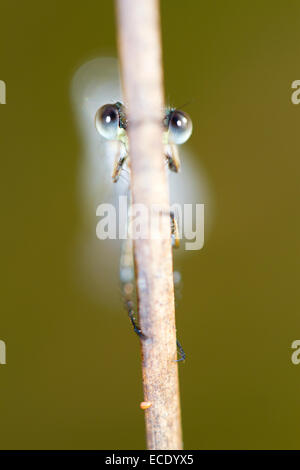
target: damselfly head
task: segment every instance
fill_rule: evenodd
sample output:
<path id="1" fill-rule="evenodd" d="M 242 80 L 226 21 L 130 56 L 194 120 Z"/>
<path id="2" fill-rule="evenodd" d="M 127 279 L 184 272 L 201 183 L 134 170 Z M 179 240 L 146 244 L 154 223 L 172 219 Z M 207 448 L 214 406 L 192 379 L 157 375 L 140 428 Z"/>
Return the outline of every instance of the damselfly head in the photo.
<path id="1" fill-rule="evenodd" d="M 183 144 L 188 140 L 191 135 L 193 127 L 191 119 L 188 114 L 182 111 L 175 108 L 171 108 L 167 110 L 164 121 L 164 125 L 167 130 L 169 134 L 169 142 L 176 144 Z"/>

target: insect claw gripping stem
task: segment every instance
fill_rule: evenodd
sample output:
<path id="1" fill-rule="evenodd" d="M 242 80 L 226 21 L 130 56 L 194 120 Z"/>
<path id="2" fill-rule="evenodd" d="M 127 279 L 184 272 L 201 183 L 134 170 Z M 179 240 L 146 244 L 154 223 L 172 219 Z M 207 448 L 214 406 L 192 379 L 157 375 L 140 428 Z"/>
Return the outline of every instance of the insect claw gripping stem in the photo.
<path id="1" fill-rule="evenodd" d="M 133 326 L 134 332 L 143 340 L 147 339 L 147 336 L 143 334 L 141 330 L 137 325 L 134 318 L 132 317 L 130 317 L 131 322 Z"/>

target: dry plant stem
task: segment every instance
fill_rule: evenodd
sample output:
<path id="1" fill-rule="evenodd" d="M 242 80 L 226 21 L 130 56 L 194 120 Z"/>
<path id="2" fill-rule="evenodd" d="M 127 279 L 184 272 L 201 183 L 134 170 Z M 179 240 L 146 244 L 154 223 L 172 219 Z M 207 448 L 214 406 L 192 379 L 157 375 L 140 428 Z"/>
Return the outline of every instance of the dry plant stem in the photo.
<path id="1" fill-rule="evenodd" d="M 178 371 L 176 360 L 176 337 L 173 276 L 168 189 L 165 167 L 162 136 L 163 86 L 159 10 L 158 0 L 117 0 L 118 34 L 122 81 L 128 113 L 128 128 L 131 168 L 131 187 L 133 204 L 142 203 L 150 209 L 157 205 L 163 208 L 162 212 L 151 210 L 152 218 L 157 218 L 157 239 L 138 239 L 134 241 L 134 251 L 137 282 L 138 306 L 140 326 L 147 339 L 141 340 L 144 401 L 153 405 L 145 411 L 147 442 L 148 449 L 182 449 L 182 443 Z M 141 224 L 147 224 L 146 216 Z"/>

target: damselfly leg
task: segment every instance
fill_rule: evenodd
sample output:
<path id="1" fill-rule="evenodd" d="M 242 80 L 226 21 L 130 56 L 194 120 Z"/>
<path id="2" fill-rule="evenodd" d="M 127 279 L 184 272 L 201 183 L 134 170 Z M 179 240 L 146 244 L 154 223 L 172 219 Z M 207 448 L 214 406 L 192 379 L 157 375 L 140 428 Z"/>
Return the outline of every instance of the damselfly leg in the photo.
<path id="1" fill-rule="evenodd" d="M 112 175 L 112 179 L 114 183 L 118 181 L 120 175 L 127 157 L 127 155 L 123 156 L 124 155 L 116 155 L 116 158 L 114 164 Z"/>
<path id="2" fill-rule="evenodd" d="M 181 275 L 179 271 L 174 271 L 173 276 L 174 287 L 175 299 L 175 307 L 177 308 L 179 300 L 181 299 L 181 286 L 182 288 L 181 279 Z M 177 359 L 177 363 L 185 360 L 186 359 L 186 355 L 178 339 L 176 340 L 177 346 L 177 350 L 179 355 L 179 359 Z"/>
<path id="3" fill-rule="evenodd" d="M 168 144 L 165 150 L 165 154 L 168 166 L 171 171 L 176 172 L 176 173 L 180 171 L 180 160 L 178 150 L 176 145 L 172 144 Z"/>
<path id="4" fill-rule="evenodd" d="M 179 235 L 178 224 L 175 215 L 173 211 L 171 211 L 170 214 L 171 230 L 172 244 L 174 248 L 179 248 L 180 244 L 180 239 Z"/>

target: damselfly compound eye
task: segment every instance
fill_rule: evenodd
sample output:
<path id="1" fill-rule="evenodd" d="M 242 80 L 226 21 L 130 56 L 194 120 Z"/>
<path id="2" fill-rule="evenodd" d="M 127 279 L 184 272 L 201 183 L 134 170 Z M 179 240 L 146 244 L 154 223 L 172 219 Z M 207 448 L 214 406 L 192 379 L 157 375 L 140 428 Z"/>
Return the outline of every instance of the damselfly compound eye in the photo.
<path id="1" fill-rule="evenodd" d="M 111 140 L 117 139 L 119 126 L 119 112 L 118 107 L 114 104 L 106 104 L 98 109 L 95 116 L 95 122 L 96 128 L 100 135 L 105 138 Z"/>
<path id="2" fill-rule="evenodd" d="M 192 132 L 192 122 L 190 118 L 187 114 L 182 111 L 175 109 L 176 110 L 171 110 L 167 116 L 168 127 L 169 133 L 170 141 L 175 144 L 182 144 L 188 140 Z"/>

